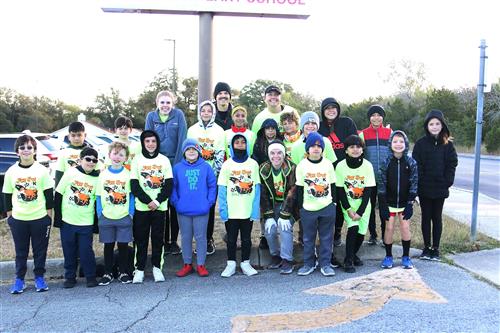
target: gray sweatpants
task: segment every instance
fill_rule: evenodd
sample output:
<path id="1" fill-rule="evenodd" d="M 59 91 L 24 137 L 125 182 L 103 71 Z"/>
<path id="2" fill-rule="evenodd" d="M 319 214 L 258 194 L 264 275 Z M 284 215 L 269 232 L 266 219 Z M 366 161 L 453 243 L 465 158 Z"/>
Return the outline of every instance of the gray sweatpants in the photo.
<path id="1" fill-rule="evenodd" d="M 279 226 L 273 226 L 269 232 L 265 231 L 264 235 L 268 243 L 271 256 L 278 256 L 289 261 L 293 261 L 293 228 L 294 220 L 291 216 L 290 221 L 292 225 L 291 229 L 286 231 L 280 230 Z M 281 209 L 282 204 L 276 204 L 274 208 L 274 217 L 277 223 L 279 217 L 279 213 Z M 261 219 L 264 221 L 266 219 Z M 280 237 L 278 238 L 278 233 Z"/>
<path id="2" fill-rule="evenodd" d="M 207 242 L 206 235 L 209 215 L 208 214 L 195 216 L 189 216 L 177 214 L 181 235 L 181 240 L 182 256 L 185 264 L 192 264 L 192 243 L 193 235 L 196 242 L 197 260 L 197 265 L 205 265 L 207 246 Z"/>

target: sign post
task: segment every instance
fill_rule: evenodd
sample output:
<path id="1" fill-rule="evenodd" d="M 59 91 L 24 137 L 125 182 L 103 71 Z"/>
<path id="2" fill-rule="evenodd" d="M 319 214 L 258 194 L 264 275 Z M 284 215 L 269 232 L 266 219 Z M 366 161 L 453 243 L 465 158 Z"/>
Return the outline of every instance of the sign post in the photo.
<path id="1" fill-rule="evenodd" d="M 104 12 L 113 13 L 134 13 L 188 15 L 199 15 L 199 64 L 198 87 L 198 103 L 211 98 L 213 60 L 212 62 L 213 46 L 213 15 L 226 16 L 261 17 L 275 18 L 306 19 L 310 16 L 310 12 L 312 0 L 109 0 L 103 0 L 101 8 Z"/>

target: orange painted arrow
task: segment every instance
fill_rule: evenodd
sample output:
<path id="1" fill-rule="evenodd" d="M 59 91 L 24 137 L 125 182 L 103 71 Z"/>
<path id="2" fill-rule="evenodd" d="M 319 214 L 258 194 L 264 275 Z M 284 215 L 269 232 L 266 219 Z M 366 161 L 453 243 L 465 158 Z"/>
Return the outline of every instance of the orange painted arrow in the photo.
<path id="1" fill-rule="evenodd" d="M 400 268 L 395 268 L 390 270 L 381 270 L 368 275 L 341 281 L 321 287 L 305 290 L 306 293 L 322 295 L 330 295 L 343 296 L 347 298 L 341 302 L 320 310 L 297 312 L 267 314 L 251 316 L 237 316 L 232 319 L 232 332 L 266 332 L 308 330 L 335 326 L 363 318 L 381 309 L 391 298 L 415 301 L 437 303 L 443 303 L 448 302 L 443 297 L 428 287 L 422 280 L 416 269 L 407 270 Z"/>

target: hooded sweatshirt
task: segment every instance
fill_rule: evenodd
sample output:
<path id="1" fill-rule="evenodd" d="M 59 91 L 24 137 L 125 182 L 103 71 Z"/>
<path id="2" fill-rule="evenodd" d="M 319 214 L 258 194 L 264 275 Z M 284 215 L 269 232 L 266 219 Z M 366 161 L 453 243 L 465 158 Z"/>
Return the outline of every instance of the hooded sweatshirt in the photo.
<path id="1" fill-rule="evenodd" d="M 393 132 L 388 141 L 389 148 L 395 135 L 399 135 L 403 137 L 405 142 L 405 149 L 401 158 L 397 159 L 391 149 L 391 153 L 387 158 L 380 168 L 377 180 L 377 187 L 379 196 L 385 196 L 385 201 L 390 207 L 399 208 L 404 208 L 408 201 L 413 201 L 417 195 L 418 177 L 417 164 L 415 160 L 408 155 L 409 145 L 409 141 L 406 135 L 403 131 L 398 130 Z"/>
<path id="2" fill-rule="evenodd" d="M 154 130 L 158 135 L 160 139 L 160 145 L 159 152 L 167 157 L 172 165 L 176 163 L 182 159 L 182 153 L 181 148 L 187 134 L 187 127 L 185 117 L 183 111 L 174 107 L 170 112 L 165 122 L 160 119 L 159 110 L 157 109 L 149 112 L 146 117 L 145 126 L 145 130 Z"/>
<path id="3" fill-rule="evenodd" d="M 215 203 L 216 197 L 216 178 L 212 169 L 208 163 L 204 159 L 199 156 L 195 162 L 191 163 L 187 161 L 185 157 L 178 163 L 174 167 L 174 183 L 171 201 L 180 215 L 195 216 L 208 214 L 211 207 Z M 183 145 L 183 155 L 190 146 L 189 143 L 192 139 L 187 139 Z"/>
<path id="4" fill-rule="evenodd" d="M 261 129 L 257 132 L 257 136 L 254 144 L 252 158 L 260 165 L 268 160 L 268 154 L 267 150 L 269 145 L 269 140 L 266 138 L 265 131 L 266 128 L 270 127 L 274 128 L 276 132 L 276 136 L 273 140 L 277 139 L 283 142 L 283 137 L 280 132 L 278 127 L 278 123 L 274 119 L 268 118 L 262 124 Z"/>
<path id="5" fill-rule="evenodd" d="M 147 150 L 144 143 L 145 139 L 152 136 L 159 142 L 159 137 L 157 132 L 146 130 L 141 133 L 141 154 L 136 156 L 133 161 L 131 172 L 131 188 L 135 198 L 135 208 L 140 211 L 149 211 L 148 204 L 152 201 L 156 200 L 159 205 L 158 210 L 162 211 L 166 211 L 168 207 L 168 198 L 170 194 L 172 186 L 172 169 L 169 159 L 160 153 L 160 145 L 158 144 L 153 154 L 150 154 Z"/>
<path id="6" fill-rule="evenodd" d="M 337 163 L 345 158 L 344 140 L 350 135 L 357 134 L 357 129 L 354 122 L 350 117 L 341 117 L 341 109 L 339 104 L 334 98 L 330 97 L 323 100 L 321 104 L 321 120 L 318 132 L 329 139 L 337 158 Z M 324 113 L 325 107 L 332 104 L 337 107 L 337 117 L 331 121 L 326 118 Z"/>
<path id="7" fill-rule="evenodd" d="M 199 121 L 188 129 L 187 137 L 195 139 L 199 143 L 201 150 L 201 156 L 212 168 L 216 176 L 220 171 L 220 169 L 224 160 L 225 140 L 225 134 L 223 129 L 218 125 L 215 122 L 216 113 L 214 104 L 208 100 L 200 103 L 197 115 Z M 207 104 L 211 106 L 213 111 L 212 117 L 208 123 L 204 126 L 201 116 L 201 110 L 203 106 L 207 105 Z"/>
<path id="8" fill-rule="evenodd" d="M 426 135 L 417 140 L 413 149 L 412 156 L 418 164 L 418 195 L 424 197 L 433 199 L 440 198 L 447 198 L 449 195 L 449 187 L 453 186 L 456 168 L 458 163 L 457 154 L 452 141 L 445 142 L 441 136 L 435 137 L 429 133 L 428 128 L 429 121 L 434 118 L 440 120 L 442 127 L 442 133 L 447 133 L 449 137 L 449 131 L 442 112 L 438 110 L 431 110 L 427 115 L 424 122 L 424 128 Z"/>

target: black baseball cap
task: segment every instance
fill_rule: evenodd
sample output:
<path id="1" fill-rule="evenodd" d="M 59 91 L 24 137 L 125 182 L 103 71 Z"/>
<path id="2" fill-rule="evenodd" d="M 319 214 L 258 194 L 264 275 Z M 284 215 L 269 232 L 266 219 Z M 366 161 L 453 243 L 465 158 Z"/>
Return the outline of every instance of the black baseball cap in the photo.
<path id="1" fill-rule="evenodd" d="M 279 94 L 281 94 L 281 91 L 277 86 L 273 85 L 269 85 L 265 90 L 265 94 L 267 94 L 274 91 L 275 92 Z"/>

